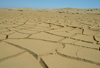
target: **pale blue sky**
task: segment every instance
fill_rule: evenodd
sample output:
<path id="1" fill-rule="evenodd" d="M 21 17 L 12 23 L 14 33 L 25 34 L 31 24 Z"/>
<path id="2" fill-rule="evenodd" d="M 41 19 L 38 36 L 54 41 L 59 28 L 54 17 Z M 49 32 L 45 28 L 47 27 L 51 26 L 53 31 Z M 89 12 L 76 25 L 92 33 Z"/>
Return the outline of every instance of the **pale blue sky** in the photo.
<path id="1" fill-rule="evenodd" d="M 79 8 L 83 9 L 94 8 L 100 8 L 100 0 L 0 0 L 0 8 L 28 8 L 43 9 L 51 9 L 66 8 Z"/>

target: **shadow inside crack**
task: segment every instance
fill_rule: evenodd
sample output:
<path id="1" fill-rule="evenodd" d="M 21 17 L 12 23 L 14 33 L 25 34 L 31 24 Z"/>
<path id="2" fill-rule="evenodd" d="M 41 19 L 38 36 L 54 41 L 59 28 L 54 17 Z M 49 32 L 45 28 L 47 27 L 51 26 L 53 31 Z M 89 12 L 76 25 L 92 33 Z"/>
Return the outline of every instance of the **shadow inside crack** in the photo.
<path id="1" fill-rule="evenodd" d="M 42 58 L 41 57 L 39 63 L 40 63 L 42 67 L 47 68 L 49 68 Z"/>

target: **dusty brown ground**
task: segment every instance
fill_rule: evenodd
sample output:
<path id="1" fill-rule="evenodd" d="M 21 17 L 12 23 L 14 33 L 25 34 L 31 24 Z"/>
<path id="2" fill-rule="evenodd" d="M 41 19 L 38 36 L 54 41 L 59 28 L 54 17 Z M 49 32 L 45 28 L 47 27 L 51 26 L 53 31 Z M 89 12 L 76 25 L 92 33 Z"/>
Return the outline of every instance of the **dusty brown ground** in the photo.
<path id="1" fill-rule="evenodd" d="M 0 68 L 100 68 L 100 50 L 99 52 L 100 46 L 100 9 L 74 9 L 70 8 L 64 9 L 56 9 L 42 10 L 32 9 L 34 10 L 28 9 L 23 9 L 19 8 L 21 9 L 0 9 Z"/>

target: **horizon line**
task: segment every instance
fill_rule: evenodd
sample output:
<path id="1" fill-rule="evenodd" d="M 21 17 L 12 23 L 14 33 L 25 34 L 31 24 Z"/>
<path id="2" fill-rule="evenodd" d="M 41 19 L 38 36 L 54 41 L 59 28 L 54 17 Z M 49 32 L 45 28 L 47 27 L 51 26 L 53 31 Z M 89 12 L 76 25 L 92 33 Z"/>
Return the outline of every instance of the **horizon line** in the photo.
<path id="1" fill-rule="evenodd" d="M 68 8 L 75 9 L 100 9 L 100 8 L 73 8 L 69 7 L 63 8 L 36 8 L 24 7 L 17 7 L 20 8 L 24 8 L 37 9 L 64 9 Z M 16 8 L 0 8 L 1 9 L 18 9 Z"/>

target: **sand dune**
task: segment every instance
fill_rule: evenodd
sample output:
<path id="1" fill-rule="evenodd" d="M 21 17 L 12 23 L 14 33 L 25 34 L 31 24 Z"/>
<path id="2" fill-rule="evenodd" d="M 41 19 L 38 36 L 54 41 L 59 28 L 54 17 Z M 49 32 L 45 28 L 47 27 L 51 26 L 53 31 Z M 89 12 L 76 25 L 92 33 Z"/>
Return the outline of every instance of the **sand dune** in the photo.
<path id="1" fill-rule="evenodd" d="M 81 9 L 73 8 L 53 9 L 40 9 L 22 8 L 17 8 L 13 9 L 0 9 L 0 68 L 100 68 L 100 9 Z"/>

